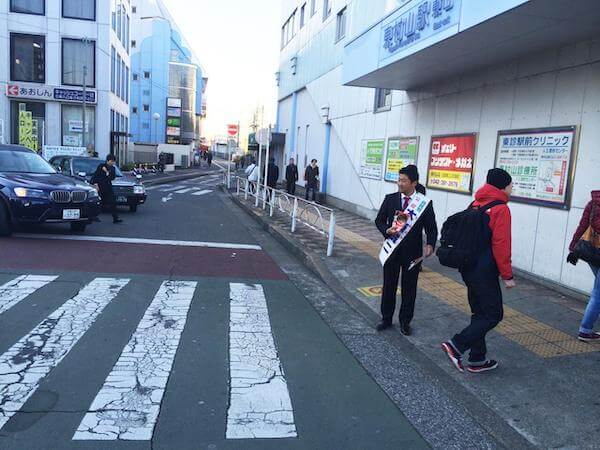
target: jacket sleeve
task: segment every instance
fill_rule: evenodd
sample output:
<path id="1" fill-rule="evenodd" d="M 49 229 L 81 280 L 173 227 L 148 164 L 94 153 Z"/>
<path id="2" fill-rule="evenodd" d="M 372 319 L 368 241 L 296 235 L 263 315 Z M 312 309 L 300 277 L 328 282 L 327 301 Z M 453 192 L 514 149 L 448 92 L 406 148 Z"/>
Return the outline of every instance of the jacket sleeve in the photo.
<path id="1" fill-rule="evenodd" d="M 577 243 L 581 238 L 589 226 L 590 222 L 591 208 L 592 204 L 590 201 L 586 206 L 579 224 L 575 232 L 569 247 L 569 249 L 572 253 Z"/>
<path id="2" fill-rule="evenodd" d="M 433 203 L 431 203 L 428 207 L 426 212 L 423 217 L 424 223 L 424 228 L 426 235 L 427 239 L 426 241 L 427 245 L 431 245 L 435 249 L 437 243 L 438 233 L 438 229 L 434 212 Z"/>
<path id="3" fill-rule="evenodd" d="M 296 167 L 294 167 L 294 181 L 298 181 L 299 179 L 298 168 Z"/>
<path id="4" fill-rule="evenodd" d="M 509 280 L 513 278 L 512 265 L 512 246 L 511 215 L 510 210 L 506 204 L 492 208 L 490 211 L 490 226 L 492 233 L 492 250 L 494 258 L 500 273 L 501 278 L 505 280 Z"/>
<path id="5" fill-rule="evenodd" d="M 388 197 L 386 196 L 380 208 L 376 218 L 375 223 L 382 235 L 386 238 L 388 237 L 386 232 L 389 227 L 388 222 L 387 213 Z"/>

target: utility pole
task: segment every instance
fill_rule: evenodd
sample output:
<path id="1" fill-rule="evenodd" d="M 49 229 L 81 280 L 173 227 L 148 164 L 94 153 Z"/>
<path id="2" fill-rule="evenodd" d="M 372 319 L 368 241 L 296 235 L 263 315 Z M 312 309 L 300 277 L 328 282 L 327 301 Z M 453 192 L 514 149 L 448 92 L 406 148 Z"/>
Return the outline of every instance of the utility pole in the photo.
<path id="1" fill-rule="evenodd" d="M 88 69 L 87 64 L 84 63 L 83 70 L 83 91 L 82 114 L 82 146 L 87 149 L 86 140 L 86 107 L 87 85 L 86 87 L 87 81 L 87 71 Z M 87 47 L 91 41 L 85 37 L 81 39 L 85 46 L 84 51 L 87 56 Z"/>

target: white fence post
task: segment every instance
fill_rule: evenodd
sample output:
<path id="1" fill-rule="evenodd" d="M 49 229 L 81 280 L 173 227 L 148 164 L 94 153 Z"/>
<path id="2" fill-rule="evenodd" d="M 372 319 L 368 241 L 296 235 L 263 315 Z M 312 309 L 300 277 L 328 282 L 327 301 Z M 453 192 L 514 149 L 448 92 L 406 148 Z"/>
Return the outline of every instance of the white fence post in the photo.
<path id="1" fill-rule="evenodd" d="M 273 216 L 275 199 L 276 195 L 276 191 L 277 190 L 273 189 L 271 191 L 270 211 L 270 217 L 272 217 Z"/>
<path id="2" fill-rule="evenodd" d="M 244 198 L 246 201 L 248 198 L 248 193 L 249 183 L 247 179 L 245 181 Z"/>
<path id="3" fill-rule="evenodd" d="M 296 229 L 296 224 L 298 205 L 298 201 L 297 197 L 294 197 L 294 204 L 293 206 L 292 217 L 291 232 L 294 233 Z"/>
<path id="4" fill-rule="evenodd" d="M 327 255 L 328 257 L 332 256 L 333 252 L 334 239 L 335 233 L 336 220 L 335 213 L 332 211 L 330 216 L 329 229 L 328 243 L 327 250 Z"/>
<path id="5" fill-rule="evenodd" d="M 236 177 L 236 194 L 239 198 L 240 192 L 240 181 L 239 177 Z"/>
<path id="6" fill-rule="evenodd" d="M 259 203 L 259 202 L 260 182 L 257 182 L 255 186 L 255 207 L 258 207 Z"/>

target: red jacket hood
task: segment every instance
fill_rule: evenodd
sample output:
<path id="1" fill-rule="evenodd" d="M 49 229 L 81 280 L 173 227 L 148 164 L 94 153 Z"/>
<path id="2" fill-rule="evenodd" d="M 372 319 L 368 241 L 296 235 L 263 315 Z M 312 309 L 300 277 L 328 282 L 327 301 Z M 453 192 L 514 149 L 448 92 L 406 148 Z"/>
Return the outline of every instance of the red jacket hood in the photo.
<path id="1" fill-rule="evenodd" d="M 475 200 L 478 205 L 484 205 L 490 203 L 494 201 L 500 201 L 508 203 L 509 198 L 507 194 L 503 191 L 490 184 L 486 184 L 478 190 L 475 195 Z M 597 192 L 600 194 L 600 191 Z"/>

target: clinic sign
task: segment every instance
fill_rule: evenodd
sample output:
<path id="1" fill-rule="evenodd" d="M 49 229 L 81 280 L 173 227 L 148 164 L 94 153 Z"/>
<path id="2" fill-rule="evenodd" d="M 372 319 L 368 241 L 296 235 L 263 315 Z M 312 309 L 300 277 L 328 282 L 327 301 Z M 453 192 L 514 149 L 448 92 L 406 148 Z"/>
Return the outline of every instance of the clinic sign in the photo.
<path id="1" fill-rule="evenodd" d="M 384 60 L 403 50 L 408 48 L 433 36 L 438 33 L 459 24 L 461 0 L 420 0 L 415 2 L 413 7 L 407 10 L 400 9 L 383 22 L 381 29 L 379 60 Z"/>
<path id="2" fill-rule="evenodd" d="M 498 136 L 495 165 L 509 172 L 513 179 L 513 192 L 510 199 L 514 201 L 561 209 L 569 209 L 569 195 L 572 178 L 576 130 L 575 126 L 499 131 Z"/>
<path id="3" fill-rule="evenodd" d="M 430 156 L 428 169 L 427 188 L 438 189 L 457 193 L 468 194 L 472 194 L 473 174 L 475 159 L 476 135 L 472 133 L 468 134 L 437 136 L 434 136 L 431 141 Z"/>
<path id="4" fill-rule="evenodd" d="M 73 103 L 83 103 L 83 91 L 79 89 L 64 88 L 48 85 L 43 85 L 23 83 L 11 83 L 6 85 L 5 93 L 7 97 L 29 100 L 34 100 L 51 101 Z M 97 92 L 93 89 L 86 89 L 86 102 L 90 104 L 97 104 Z"/>

